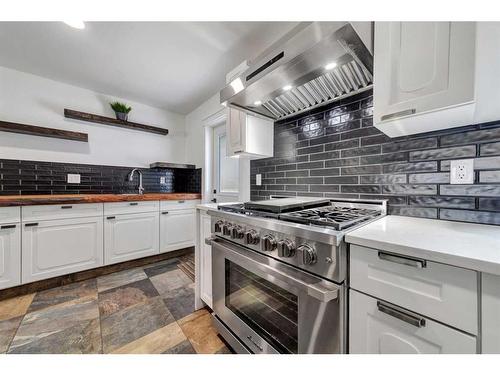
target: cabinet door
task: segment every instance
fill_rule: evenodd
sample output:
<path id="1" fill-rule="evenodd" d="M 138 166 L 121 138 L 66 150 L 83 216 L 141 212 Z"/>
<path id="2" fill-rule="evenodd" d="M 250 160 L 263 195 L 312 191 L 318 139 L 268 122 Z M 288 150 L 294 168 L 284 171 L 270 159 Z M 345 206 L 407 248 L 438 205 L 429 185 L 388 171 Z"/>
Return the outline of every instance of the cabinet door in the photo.
<path id="1" fill-rule="evenodd" d="M 455 353 L 459 354 L 476 353 L 476 338 L 426 318 L 421 322 L 421 326 L 417 326 L 416 321 L 423 317 L 393 305 L 388 304 L 350 289 L 349 324 L 349 339 L 350 353 L 359 354 L 448 354 Z"/>
<path id="2" fill-rule="evenodd" d="M 244 112 L 231 108 L 229 110 L 229 115 L 227 121 L 226 130 L 228 137 L 228 142 L 227 146 L 228 150 L 228 156 L 243 152 L 245 151 L 246 125 L 246 115 Z"/>
<path id="3" fill-rule="evenodd" d="M 158 212 L 145 212 L 147 213 L 125 214 L 105 217 L 104 232 L 104 244 L 105 264 L 111 264 L 139 258 L 157 254 L 159 253 L 159 216 Z"/>
<path id="4" fill-rule="evenodd" d="M 161 212 L 160 227 L 160 252 L 162 253 L 193 246 L 195 245 L 195 225 L 196 215 L 194 209 L 186 209 L 188 210 L 164 211 Z"/>
<path id="5" fill-rule="evenodd" d="M 103 217 L 89 217 L 85 218 L 52 220 L 28 223 L 24 223 L 22 229 L 22 281 L 25 283 L 71 273 L 104 265 L 103 264 Z"/>
<path id="6" fill-rule="evenodd" d="M 374 102 L 374 120 L 376 124 L 386 121 L 392 121 L 402 118 L 466 103 L 474 100 L 475 31 L 475 24 L 471 22 L 377 22 L 375 27 Z"/>
<path id="7" fill-rule="evenodd" d="M 482 320 L 482 353 L 493 354 L 500 354 L 500 328 L 498 322 L 500 315 L 500 276 L 483 273 L 482 275 Z"/>
<path id="8" fill-rule="evenodd" d="M 2 289 L 18 285 L 21 283 L 21 244 L 19 224 L 4 224 L 0 226 L 0 289 Z"/>
<path id="9" fill-rule="evenodd" d="M 200 265 L 201 271 L 200 294 L 202 300 L 211 308 L 213 308 L 212 301 L 212 251 L 211 246 L 205 243 L 205 239 L 211 236 L 211 219 L 209 215 L 202 213 L 200 216 Z"/>

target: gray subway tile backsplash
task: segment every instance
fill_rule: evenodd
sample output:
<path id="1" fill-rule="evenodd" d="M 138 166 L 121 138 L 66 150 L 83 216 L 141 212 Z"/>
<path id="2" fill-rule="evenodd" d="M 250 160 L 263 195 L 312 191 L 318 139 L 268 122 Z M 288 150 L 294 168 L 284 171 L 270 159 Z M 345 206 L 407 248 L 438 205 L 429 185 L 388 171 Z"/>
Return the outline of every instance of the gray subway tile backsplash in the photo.
<path id="1" fill-rule="evenodd" d="M 332 104 L 296 118 L 275 123 L 275 132 L 280 135 L 275 138 L 275 157 L 251 162 L 251 199 L 266 199 L 271 195 L 310 196 L 338 198 L 388 199 L 390 214 L 492 224 L 500 224 L 500 122 L 475 125 L 429 133 L 391 139 L 373 126 L 371 91 Z M 471 185 L 449 185 L 450 159 L 474 158 L 476 171 L 475 183 Z M 256 173 L 261 173 L 266 184 L 255 186 Z M 297 181 L 285 180 L 281 184 L 278 178 L 293 178 Z M 283 161 L 283 152 L 286 152 L 287 161 Z M 272 162 L 277 159 L 281 159 L 280 164 Z M 276 189 L 281 185 L 285 186 L 284 190 Z M 279 146 L 281 141 L 288 146 Z"/>

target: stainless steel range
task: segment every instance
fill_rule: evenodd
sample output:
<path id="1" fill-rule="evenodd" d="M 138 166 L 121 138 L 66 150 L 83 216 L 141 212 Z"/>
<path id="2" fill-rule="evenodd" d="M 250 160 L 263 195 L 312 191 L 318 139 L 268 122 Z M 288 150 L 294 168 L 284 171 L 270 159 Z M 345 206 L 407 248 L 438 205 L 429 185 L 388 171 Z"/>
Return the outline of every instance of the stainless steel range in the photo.
<path id="1" fill-rule="evenodd" d="M 220 333 L 237 352 L 250 353 L 344 353 L 346 349 L 346 291 L 347 251 L 343 238 L 346 232 L 386 215 L 386 201 L 364 200 L 337 200 L 297 197 L 233 204 L 218 205 L 218 211 L 208 211 L 211 216 L 212 237 L 206 240 L 212 247 L 212 283 L 214 307 L 214 322 Z"/>

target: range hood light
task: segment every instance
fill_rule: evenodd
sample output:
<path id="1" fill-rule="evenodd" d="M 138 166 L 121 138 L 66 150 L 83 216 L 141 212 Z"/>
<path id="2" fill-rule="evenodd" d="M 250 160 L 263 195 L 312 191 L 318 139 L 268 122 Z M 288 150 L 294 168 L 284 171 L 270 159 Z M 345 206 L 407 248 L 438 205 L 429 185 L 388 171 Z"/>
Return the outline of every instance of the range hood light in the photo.
<path id="1" fill-rule="evenodd" d="M 230 84 L 235 92 L 235 94 L 236 94 L 242 91 L 244 88 L 243 84 L 240 78 L 237 78 L 230 83 Z"/>
<path id="2" fill-rule="evenodd" d="M 288 91 L 292 89 L 292 86 L 290 85 L 285 85 L 283 88 L 284 91 Z"/>
<path id="3" fill-rule="evenodd" d="M 337 63 L 335 62 L 330 62 L 332 63 L 328 63 L 325 67 L 325 70 L 330 70 L 334 69 L 337 65 Z"/>
<path id="4" fill-rule="evenodd" d="M 75 20 L 71 20 L 73 21 L 63 21 L 65 24 L 73 28 L 80 29 L 84 29 L 85 27 L 85 25 L 83 21 Z"/>
<path id="5" fill-rule="evenodd" d="M 222 106 L 227 107 L 227 101 L 223 101 L 225 102 L 221 103 Z"/>
<path id="6" fill-rule="evenodd" d="M 255 101 L 254 104 L 255 106 L 259 106 L 263 103 L 259 100 L 257 101 Z"/>

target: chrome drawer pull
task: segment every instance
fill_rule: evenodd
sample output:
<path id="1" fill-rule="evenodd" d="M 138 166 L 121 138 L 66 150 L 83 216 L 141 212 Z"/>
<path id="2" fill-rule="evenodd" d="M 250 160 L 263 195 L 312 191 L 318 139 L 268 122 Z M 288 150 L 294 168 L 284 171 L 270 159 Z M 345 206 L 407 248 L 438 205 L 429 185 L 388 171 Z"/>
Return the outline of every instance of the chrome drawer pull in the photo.
<path id="1" fill-rule="evenodd" d="M 16 228 L 16 225 L 2 225 L 1 227 L 0 225 L 0 229 L 11 229 Z"/>
<path id="2" fill-rule="evenodd" d="M 255 342 L 252 336 L 250 335 L 248 335 L 247 338 L 253 345 L 261 351 L 263 351 L 262 345 L 261 347 L 256 341 Z"/>
<path id="3" fill-rule="evenodd" d="M 379 251 L 378 254 L 379 259 L 399 264 L 413 267 L 418 268 L 426 268 L 426 262 L 425 260 L 407 257 L 391 254 Z"/>
<path id="4" fill-rule="evenodd" d="M 417 315 L 412 314 L 407 312 L 385 304 L 377 300 L 377 305 L 378 311 L 384 313 L 414 326 L 419 328 L 425 326 L 425 319 Z"/>
<path id="5" fill-rule="evenodd" d="M 405 116 L 414 114 L 416 113 L 416 109 L 408 109 L 402 111 L 384 115 L 381 116 L 381 121 L 390 120 L 388 119 L 393 119 Z"/>

